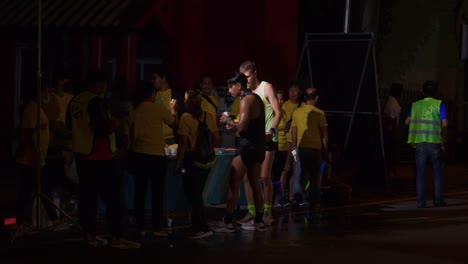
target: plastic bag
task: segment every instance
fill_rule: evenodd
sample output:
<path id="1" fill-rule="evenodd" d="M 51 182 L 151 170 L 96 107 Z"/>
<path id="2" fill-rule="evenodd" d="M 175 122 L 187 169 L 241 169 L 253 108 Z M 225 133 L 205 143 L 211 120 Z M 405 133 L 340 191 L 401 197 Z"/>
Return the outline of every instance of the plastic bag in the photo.
<path id="1" fill-rule="evenodd" d="M 76 163 L 75 159 L 72 159 L 71 162 L 66 162 L 64 165 L 64 172 L 67 179 L 74 184 L 78 184 L 79 182 L 79 178 L 76 167 Z"/>

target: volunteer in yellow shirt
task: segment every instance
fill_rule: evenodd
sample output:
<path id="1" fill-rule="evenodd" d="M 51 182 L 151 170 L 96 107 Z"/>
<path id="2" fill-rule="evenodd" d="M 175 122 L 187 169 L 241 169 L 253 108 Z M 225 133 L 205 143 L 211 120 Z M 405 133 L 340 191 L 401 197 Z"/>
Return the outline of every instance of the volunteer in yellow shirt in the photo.
<path id="1" fill-rule="evenodd" d="M 301 166 L 302 178 L 310 181 L 309 194 L 309 206 L 314 209 L 320 204 L 320 170 L 323 154 L 328 158 L 328 134 L 326 118 L 324 112 L 316 107 L 318 99 L 318 91 L 314 88 L 307 88 L 304 95 L 305 103 L 295 111 L 294 110 L 291 131 L 292 129 L 292 149 L 298 152 Z M 296 195 L 300 195 L 300 190 L 295 189 Z M 296 179 L 296 183 L 301 179 Z"/>
<path id="2" fill-rule="evenodd" d="M 167 232 L 163 230 L 163 213 L 165 197 L 165 185 L 167 162 L 164 149 L 166 144 L 163 134 L 163 124 L 172 129 L 177 127 L 177 119 L 176 104 L 172 101 L 169 111 L 164 104 L 154 103 L 156 97 L 156 93 L 153 86 L 148 82 L 142 82 L 138 87 L 136 96 L 137 100 L 135 108 L 130 117 L 134 119 L 129 122 L 131 127 L 130 132 L 132 155 L 132 163 L 134 171 L 135 189 L 135 212 L 138 231 L 141 235 L 145 235 L 145 210 L 146 192 L 150 183 L 152 192 L 152 227 L 153 235 L 157 237 L 168 236 Z"/>
<path id="3" fill-rule="evenodd" d="M 170 87 L 167 73 L 161 69 L 156 69 L 152 74 L 151 78 L 151 82 L 156 90 L 156 94 L 155 98 L 154 103 L 163 105 L 170 112 L 172 99 L 176 99 L 174 95 L 175 91 Z M 163 137 L 168 145 L 173 145 L 176 141 L 174 131 L 175 130 L 166 124 L 163 124 Z"/>
<path id="4" fill-rule="evenodd" d="M 183 183 L 186 196 L 192 208 L 191 219 L 191 223 L 192 233 L 189 238 L 201 238 L 213 235 L 212 231 L 208 228 L 203 197 L 203 192 L 207 178 L 211 170 L 211 167 L 200 167 L 188 163 L 190 152 L 195 151 L 197 147 L 197 135 L 199 122 L 205 122 L 210 130 L 212 142 L 219 142 L 219 132 L 216 118 L 202 109 L 202 98 L 198 95 L 196 91 L 188 91 L 188 96 L 185 102 L 186 112 L 181 117 L 177 133 L 179 140 L 176 165 L 176 174 L 181 174 L 183 178 Z M 183 167 L 184 171 L 181 170 Z"/>
<path id="5" fill-rule="evenodd" d="M 16 215 L 18 225 L 25 224 L 24 216 L 28 204 L 31 200 L 31 196 L 34 191 L 36 184 L 37 165 L 40 167 L 40 176 L 41 192 L 51 198 L 51 184 L 50 179 L 44 170 L 46 154 L 47 154 L 49 141 L 49 122 L 45 113 L 42 107 L 38 109 L 37 100 L 31 100 L 25 107 L 22 114 L 19 142 L 18 148 L 16 154 L 16 162 L 18 166 L 19 176 L 19 190 L 17 198 Z M 46 201 L 43 204 L 50 219 L 55 226 L 60 223 L 55 209 L 52 204 Z M 40 114 L 39 125 L 37 121 L 37 112 L 39 110 Z M 38 124 L 39 126 L 39 142 L 37 142 Z M 37 152 L 40 147 L 40 153 Z"/>
<path id="6" fill-rule="evenodd" d="M 115 131 L 119 124 L 111 118 L 108 106 L 104 99 L 107 88 L 107 75 L 101 71 L 93 71 L 88 74 L 86 89 L 71 99 L 67 112 L 67 126 L 72 130 L 72 149 L 75 156 L 78 175 L 80 179 L 79 192 L 79 205 L 80 223 L 84 233 L 86 241 L 90 246 L 95 247 L 109 244 L 113 247 L 122 249 L 129 248 L 139 248 L 141 244 L 123 239 L 123 223 L 121 203 L 121 186 L 123 174 L 121 172 L 120 161 L 114 157 L 117 149 L 116 144 Z M 97 225 L 96 218 L 98 205 L 97 203 L 98 195 L 103 198 L 108 216 L 106 218 L 110 233 L 112 237 L 110 241 L 97 235 Z"/>

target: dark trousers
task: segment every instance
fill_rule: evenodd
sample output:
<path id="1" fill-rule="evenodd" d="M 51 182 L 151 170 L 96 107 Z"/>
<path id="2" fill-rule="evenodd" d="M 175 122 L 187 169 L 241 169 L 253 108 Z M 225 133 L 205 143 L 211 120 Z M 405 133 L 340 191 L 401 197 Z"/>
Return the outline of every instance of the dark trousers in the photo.
<path id="1" fill-rule="evenodd" d="M 32 198 L 33 193 L 35 192 L 36 182 L 36 169 L 30 166 L 18 164 L 19 180 L 19 190 L 17 200 L 16 212 L 17 222 L 20 224 L 24 224 L 24 219 L 25 211 L 28 205 Z M 40 178 L 41 192 L 46 196 L 52 200 L 51 191 L 50 176 L 45 172 L 44 168 L 41 168 L 40 173 Z M 49 218 L 53 221 L 58 219 L 55 207 L 48 201 L 41 199 L 43 205 Z"/>
<path id="2" fill-rule="evenodd" d="M 301 166 L 302 174 L 302 179 L 306 181 L 309 180 L 309 187 L 307 192 L 309 197 L 309 203 L 312 208 L 320 204 L 320 189 L 321 181 L 320 172 L 320 168 L 322 160 L 321 155 L 321 150 L 315 149 L 303 148 L 299 148 L 299 157 Z"/>
<path id="3" fill-rule="evenodd" d="M 137 224 L 139 231 L 144 231 L 145 223 L 145 206 L 146 196 L 148 188 L 148 184 L 150 184 L 152 197 L 151 201 L 152 205 L 152 225 L 153 231 L 161 231 L 163 224 L 163 215 L 165 196 L 166 166 L 166 157 L 164 156 L 151 155 L 139 153 L 132 153 L 132 164 L 134 173 L 135 193 L 135 215 Z"/>
<path id="4" fill-rule="evenodd" d="M 416 148 L 415 158 L 416 166 L 416 178 L 417 200 L 417 206 L 425 206 L 426 204 L 425 180 L 426 176 L 426 169 L 428 161 L 430 160 L 432 164 L 433 168 L 433 172 L 434 192 L 433 194 L 434 204 L 438 205 L 443 202 L 442 198 L 443 186 L 443 170 L 442 147 L 441 143 L 433 143 L 424 142 L 416 144 Z"/>
<path id="5" fill-rule="evenodd" d="M 273 182 L 281 180 L 281 177 L 282 173 L 285 169 L 286 162 L 288 154 L 288 151 L 279 151 L 279 149 L 276 153 L 276 154 L 273 166 L 273 173 L 272 171 L 273 177 Z M 287 184 L 286 182 L 282 184 Z"/>
<path id="6" fill-rule="evenodd" d="M 64 167 L 65 163 L 63 158 L 52 158 L 46 160 L 45 169 L 50 178 L 51 184 L 51 188 L 54 192 L 65 193 L 74 193 L 76 188 L 71 182 L 65 175 Z"/>
<path id="7" fill-rule="evenodd" d="M 192 211 L 191 217 L 192 231 L 195 233 L 201 231 L 207 231 L 207 223 L 204 204 L 203 196 L 203 192 L 208 175 L 210 173 L 210 169 L 204 169 L 193 167 L 189 169 L 188 168 L 186 174 L 184 174 L 183 182 L 185 194 L 190 205 L 191 205 Z"/>
<path id="8" fill-rule="evenodd" d="M 122 237 L 122 190 L 121 185 L 122 181 L 117 160 L 113 159 L 107 160 L 90 160 L 76 159 L 77 165 L 77 172 L 80 178 L 79 187 L 79 219 L 84 232 L 95 236 L 96 232 L 97 200 L 100 194 L 106 208 L 106 219 L 111 235 L 115 237 Z"/>

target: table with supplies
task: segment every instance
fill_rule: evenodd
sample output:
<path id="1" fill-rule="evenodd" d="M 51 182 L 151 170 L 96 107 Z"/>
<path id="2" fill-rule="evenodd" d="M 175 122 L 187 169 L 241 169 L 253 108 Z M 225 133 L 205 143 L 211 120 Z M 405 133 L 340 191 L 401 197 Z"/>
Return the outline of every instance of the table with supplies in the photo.
<path id="1" fill-rule="evenodd" d="M 230 172 L 231 166 L 231 161 L 235 154 L 235 149 L 216 149 L 216 162 L 209 175 L 206 182 L 203 196 L 206 204 L 222 204 L 226 202 L 228 193 Z"/>

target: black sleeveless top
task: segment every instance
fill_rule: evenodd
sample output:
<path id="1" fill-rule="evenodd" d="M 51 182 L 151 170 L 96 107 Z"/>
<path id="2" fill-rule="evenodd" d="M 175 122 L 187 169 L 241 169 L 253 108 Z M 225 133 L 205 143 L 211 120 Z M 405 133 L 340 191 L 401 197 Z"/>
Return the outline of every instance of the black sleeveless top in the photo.
<path id="1" fill-rule="evenodd" d="M 266 143 L 265 134 L 265 117 L 264 104 L 260 97 L 253 93 L 246 91 L 243 95 L 241 99 L 247 95 L 251 95 L 255 97 L 256 103 L 261 108 L 260 115 L 256 118 L 250 120 L 246 131 L 240 132 L 239 142 L 237 151 L 243 158 L 247 158 L 251 161 L 244 160 L 245 163 L 256 162 L 263 162 L 265 155 L 265 147 Z"/>

